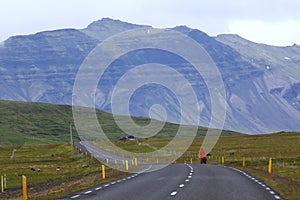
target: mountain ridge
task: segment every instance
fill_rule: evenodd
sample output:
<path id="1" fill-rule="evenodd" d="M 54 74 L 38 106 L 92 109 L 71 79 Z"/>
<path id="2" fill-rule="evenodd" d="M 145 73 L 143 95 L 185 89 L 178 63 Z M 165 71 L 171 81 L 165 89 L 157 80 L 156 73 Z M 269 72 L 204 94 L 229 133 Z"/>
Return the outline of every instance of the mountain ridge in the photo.
<path id="1" fill-rule="evenodd" d="M 300 64 L 300 48 L 296 45 L 289 47 L 275 47 L 254 43 L 239 37 L 228 35 L 222 35 L 215 37 L 211 37 L 202 31 L 184 26 L 178 26 L 172 29 L 187 35 L 203 47 L 215 62 L 221 73 L 226 90 L 227 116 L 225 123 L 225 129 L 246 133 L 268 133 L 282 131 L 295 131 L 300 130 L 298 123 L 300 119 L 300 72 L 298 68 Z M 71 105 L 72 93 L 75 78 L 79 67 L 85 58 L 101 41 L 114 34 L 136 28 L 146 28 L 150 26 L 132 24 L 106 18 L 94 22 L 82 29 L 65 29 L 42 32 L 26 36 L 15 36 L 5 40 L 0 50 L 0 81 L 3 86 L 0 90 L 1 100 L 9 100 Z M 157 98 L 149 97 L 145 89 L 135 96 L 132 108 L 132 115 L 148 117 L 148 109 L 154 102 L 161 103 L 167 107 L 173 103 L 167 99 L 175 99 L 160 88 L 151 88 Z M 178 61 L 174 67 L 187 77 L 198 90 L 197 95 L 203 106 L 203 117 L 202 126 L 208 126 L 210 118 L 210 106 L 209 95 L 202 78 L 194 75 Z M 140 64 L 150 60 L 164 63 L 176 59 L 168 55 L 153 51 L 150 57 L 145 52 L 141 52 L 139 56 L 133 55 L 136 61 L 130 64 Z M 100 109 L 110 113 L 108 93 L 102 92 L 99 97 L 102 102 L 95 106 Z M 170 117 L 166 120 L 176 123 L 179 115 L 173 114 L 169 109 Z M 114 82 L 117 76 L 115 72 L 111 71 L 108 77 Z M 133 62 L 124 57 L 121 59 L 124 64 Z M 119 73 L 126 73 L 122 69 Z"/>

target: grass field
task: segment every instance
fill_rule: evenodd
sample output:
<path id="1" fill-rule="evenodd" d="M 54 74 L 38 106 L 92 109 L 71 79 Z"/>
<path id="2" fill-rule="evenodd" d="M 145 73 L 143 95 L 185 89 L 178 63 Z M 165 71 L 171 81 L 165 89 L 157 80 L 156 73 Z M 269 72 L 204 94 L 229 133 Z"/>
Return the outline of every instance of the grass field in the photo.
<path id="1" fill-rule="evenodd" d="M 72 123 L 72 108 L 68 106 L 52 105 L 47 104 L 0 101 L 0 175 L 6 174 L 8 187 L 13 188 L 12 198 L 20 195 L 21 175 L 27 175 L 31 199 L 40 199 L 57 198 L 66 194 L 101 182 L 100 163 L 94 159 L 82 154 L 75 155 L 72 160 L 71 155 L 71 146 L 67 143 L 70 139 L 69 133 L 70 123 Z M 225 165 L 237 167 L 249 172 L 267 183 L 287 199 L 300 199 L 300 133 L 282 133 L 262 135 L 244 135 L 229 131 L 223 131 L 222 136 L 212 151 L 208 162 L 214 164 L 220 164 L 221 157 L 225 156 Z M 115 144 L 124 149 L 134 152 L 150 152 L 167 145 L 178 130 L 178 125 L 167 123 L 157 136 L 147 139 L 138 139 L 138 141 L 118 141 L 118 137 L 126 135 L 118 128 L 113 119 L 113 115 L 97 110 L 97 116 L 104 131 Z M 199 162 L 198 153 L 207 129 L 199 127 L 197 136 L 189 149 L 175 162 L 180 163 L 188 162 L 192 159 L 194 163 Z M 269 158 L 273 158 L 273 174 L 267 174 L 267 165 Z M 139 124 L 147 124 L 149 119 L 136 117 L 132 119 Z M 125 175 L 122 173 L 109 169 L 112 178 Z M 76 130 L 73 128 L 74 141 L 79 140 Z M 242 167 L 242 158 L 246 158 L 246 167 Z M 0 199 L 6 199 L 11 196 L 1 194 Z M 46 192 L 37 188 L 46 188 Z M 120 118 L 126 120 L 128 116 Z"/>
<path id="2" fill-rule="evenodd" d="M 225 165 L 238 168 L 248 172 L 261 179 L 287 199 L 300 200 L 300 133 L 275 133 L 277 134 L 255 135 L 246 135 L 226 136 L 220 137 L 209 158 L 208 163 L 215 164 L 221 164 L 221 157 L 225 157 Z M 160 148 L 166 145 L 171 139 L 152 139 L 150 140 L 139 140 L 140 143 L 148 144 L 150 145 L 139 145 L 134 141 L 117 142 L 117 145 L 126 150 L 134 150 L 140 152 L 146 152 L 153 151 L 153 148 Z M 189 148 L 175 163 L 189 163 L 192 157 L 193 163 L 199 163 L 198 153 L 204 137 L 197 137 Z M 272 174 L 268 174 L 267 170 L 268 162 L 271 157 L 273 162 L 272 169 Z M 246 161 L 246 167 L 242 167 L 242 161 L 244 157 Z"/>
<path id="3" fill-rule="evenodd" d="M 259 135 L 250 135 L 222 136 L 219 140 L 212 152 L 208 162 L 214 164 L 220 164 L 221 157 L 225 156 L 225 165 L 236 167 L 249 172 L 255 176 L 261 179 L 281 194 L 285 199 L 299 199 L 300 193 L 300 147 L 299 143 L 300 137 L 300 133 L 279 133 L 281 134 Z M 26 175 L 28 179 L 28 184 L 33 185 L 30 190 L 34 195 L 43 195 L 44 193 L 40 191 L 35 192 L 34 183 L 46 182 L 58 180 L 66 180 L 70 179 L 70 182 L 62 181 L 57 185 L 65 185 L 64 189 L 59 189 L 53 186 L 51 197 L 57 197 L 82 188 L 96 184 L 101 182 L 100 166 L 99 162 L 82 154 L 76 154 L 73 160 L 71 157 L 71 149 L 69 144 L 52 144 L 50 145 L 32 145 L 19 147 L 17 146 L 5 146 L 0 147 L 0 163 L 1 167 L 0 172 L 1 176 L 6 173 L 9 187 L 20 186 L 21 180 L 21 175 Z M 171 140 L 166 138 L 155 138 L 135 141 L 120 141 L 116 142 L 117 145 L 129 151 L 140 152 L 146 152 L 153 151 L 166 145 Z M 192 157 L 193 163 L 199 163 L 198 152 L 204 137 L 197 137 L 189 148 L 175 163 L 189 163 Z M 267 166 L 269 158 L 273 159 L 272 175 L 267 173 Z M 71 188 L 70 184 L 71 180 L 75 186 L 79 181 L 84 183 Z M 242 167 L 242 159 L 246 158 L 246 167 Z M 97 179 L 93 176 L 89 176 L 89 174 L 98 172 Z M 16 149 L 13 159 L 11 159 L 13 149 Z M 116 173 L 114 177 L 123 175 L 125 174 L 114 172 Z M 36 199 L 43 199 L 43 196 L 37 196 Z M 78 177 L 77 181 L 74 181 L 74 177 Z M 31 171 L 33 167 L 36 171 Z M 36 170 L 40 169 L 40 173 Z M 142 143 L 145 145 L 138 145 Z"/>
<path id="4" fill-rule="evenodd" d="M 116 171 L 109 168 L 107 170 L 107 180 L 103 180 L 101 176 L 101 163 L 94 159 L 84 154 L 79 154 L 75 153 L 73 159 L 72 157 L 70 144 L 54 144 L 50 145 L 28 145 L 20 147 L 16 146 L 0 146 L 0 176 L 6 174 L 7 180 L 7 187 L 11 189 L 6 194 L 0 194 L 0 199 L 17 199 L 21 197 L 21 185 L 22 175 L 27 176 L 28 196 L 32 199 L 55 199 L 79 190 L 114 178 L 114 179 L 125 175 L 125 173 Z M 14 156 L 12 158 L 12 153 L 15 148 Z"/>

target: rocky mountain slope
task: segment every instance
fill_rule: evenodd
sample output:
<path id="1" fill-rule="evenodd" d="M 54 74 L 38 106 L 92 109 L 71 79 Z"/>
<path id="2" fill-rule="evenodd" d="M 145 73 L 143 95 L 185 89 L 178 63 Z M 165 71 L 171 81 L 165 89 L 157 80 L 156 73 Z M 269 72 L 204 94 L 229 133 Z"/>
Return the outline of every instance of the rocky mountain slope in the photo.
<path id="1" fill-rule="evenodd" d="M 300 46 L 280 47 L 275 47 L 254 43 L 234 35 L 221 35 L 217 37 L 211 37 L 201 31 L 181 26 L 172 28 L 189 36 L 204 47 L 216 64 L 222 76 L 226 91 L 227 114 L 224 128 L 245 133 L 266 133 L 280 131 L 300 131 Z M 147 27 L 105 18 L 91 24 L 83 30 L 69 29 L 42 32 L 32 35 L 12 37 L 0 44 L 0 99 L 7 100 L 37 102 L 43 102 L 55 104 L 71 104 L 73 85 L 79 67 L 85 58 L 101 41 L 114 34 L 127 30 Z M 182 60 L 163 53 L 153 50 L 149 52 L 143 51 L 130 54 L 119 59 L 107 74 L 110 81 L 104 82 L 109 89 L 128 69 L 124 66 L 142 64 L 150 61 L 165 64 L 170 64 L 190 81 L 195 89 L 198 98 L 202 105 L 202 126 L 207 126 L 210 118 L 210 102 L 207 88 L 201 77 L 182 64 Z M 168 115 L 167 121 L 178 122 L 179 115 L 176 104 L 176 98 L 164 88 L 152 85 L 139 89 L 132 98 L 130 110 L 131 115 L 148 117 L 148 111 L 151 105 L 158 103 L 166 107 Z M 109 101 L 109 90 L 102 89 L 97 107 L 105 111 L 111 112 Z"/>

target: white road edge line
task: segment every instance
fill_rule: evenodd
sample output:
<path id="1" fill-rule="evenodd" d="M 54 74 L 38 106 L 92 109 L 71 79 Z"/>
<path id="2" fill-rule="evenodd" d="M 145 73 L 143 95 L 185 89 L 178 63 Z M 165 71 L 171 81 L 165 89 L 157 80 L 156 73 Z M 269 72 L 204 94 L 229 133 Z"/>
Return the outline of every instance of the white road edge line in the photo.
<path id="1" fill-rule="evenodd" d="M 101 189 L 103 188 L 101 187 L 95 188 L 96 192 L 97 191 Z"/>
<path id="2" fill-rule="evenodd" d="M 274 198 L 277 199 L 281 199 L 281 197 L 276 195 L 274 195 Z"/>
<path id="3" fill-rule="evenodd" d="M 92 193 L 91 189 L 90 191 L 87 191 L 83 194 L 88 194 Z"/>
<path id="4" fill-rule="evenodd" d="M 80 197 L 80 195 L 76 195 L 72 197 L 70 198 L 73 199 Z"/>
<path id="5" fill-rule="evenodd" d="M 281 199 L 281 197 L 277 195 L 274 194 L 276 193 L 269 188 L 269 187 L 253 177 L 246 173 L 241 170 L 236 169 L 232 167 L 228 167 L 230 168 L 241 173 L 250 179 L 251 179 L 257 183 L 258 184 L 265 188 L 268 192 L 269 191 L 270 194 L 274 195 L 274 198 L 277 199 Z"/>

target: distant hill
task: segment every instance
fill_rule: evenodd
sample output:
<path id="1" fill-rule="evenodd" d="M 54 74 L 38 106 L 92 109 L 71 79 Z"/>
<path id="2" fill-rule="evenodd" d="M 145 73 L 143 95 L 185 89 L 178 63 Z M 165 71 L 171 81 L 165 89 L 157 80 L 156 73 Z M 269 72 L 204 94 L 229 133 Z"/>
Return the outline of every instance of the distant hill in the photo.
<path id="1" fill-rule="evenodd" d="M 73 123 L 72 107 L 65 105 L 56 105 L 40 103 L 17 102 L 13 101 L 0 101 L 0 145 L 23 145 L 24 143 L 29 144 L 41 144 L 62 143 L 70 141 L 70 123 Z M 117 140 L 121 137 L 127 135 L 122 131 L 121 131 L 115 123 L 112 115 L 98 110 L 97 115 L 100 122 L 101 126 L 106 134 L 112 141 Z M 171 137 L 175 135 L 179 125 L 167 123 L 162 130 L 156 137 Z M 134 120 L 139 124 L 144 125 L 148 124 L 149 119 L 135 117 Z M 198 136 L 206 134 L 206 128 L 199 127 L 198 132 Z M 73 125 L 73 135 L 74 141 L 79 140 L 75 127 Z M 223 131 L 223 136 L 240 134 L 231 131 Z M 129 117 L 124 116 L 124 120 Z"/>
<path id="2" fill-rule="evenodd" d="M 267 133 L 283 131 L 300 131 L 300 46 L 296 45 L 287 47 L 274 47 L 262 44 L 257 44 L 235 35 L 221 35 L 217 37 L 211 37 L 201 31 L 183 26 L 179 26 L 172 29 L 187 35 L 204 47 L 216 64 L 222 76 L 226 91 L 225 99 L 227 106 L 226 119 L 224 129 L 247 133 Z M 120 32 L 137 28 L 143 28 L 149 26 L 131 24 L 126 22 L 105 18 L 94 22 L 83 29 L 65 29 L 41 32 L 32 35 L 11 37 L 0 44 L 0 100 L 6 100 L 71 105 L 74 81 L 79 67 L 88 54 L 107 37 Z M 140 51 L 120 58 L 112 70 L 106 72 L 109 79 L 102 88 L 98 88 L 96 108 L 108 112 L 112 112 L 110 105 L 110 92 L 107 88 L 112 88 L 120 76 L 128 70 L 125 66 L 142 64 L 150 62 L 154 63 L 169 64 L 186 77 L 194 88 L 198 99 L 202 107 L 201 120 L 201 126 L 207 127 L 210 121 L 210 97 L 206 85 L 202 78 L 194 73 L 176 57 L 164 54 L 160 51 Z M 148 110 L 154 104 L 160 104 L 164 106 L 168 114 L 167 122 L 178 123 L 180 110 L 175 106 L 176 99 L 161 87 L 152 86 L 141 88 L 135 93 L 131 103 L 130 112 L 131 116 L 139 116 L 148 117 Z"/>

